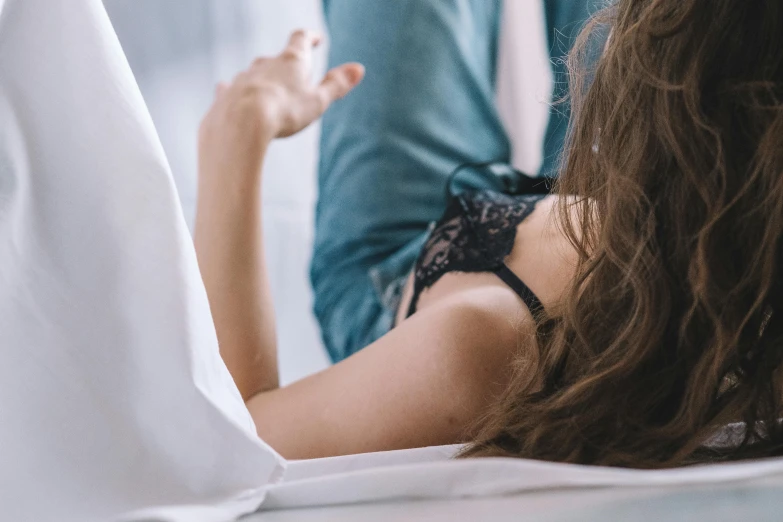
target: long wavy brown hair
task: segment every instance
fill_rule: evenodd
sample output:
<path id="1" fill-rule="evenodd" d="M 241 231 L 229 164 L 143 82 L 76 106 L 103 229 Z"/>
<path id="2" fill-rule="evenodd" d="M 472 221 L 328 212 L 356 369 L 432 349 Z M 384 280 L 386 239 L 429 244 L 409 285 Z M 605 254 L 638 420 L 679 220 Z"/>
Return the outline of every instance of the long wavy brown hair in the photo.
<path id="1" fill-rule="evenodd" d="M 560 199 L 559 223 L 579 255 L 576 278 L 561 311 L 538 325 L 539 358 L 521 355 L 516 379 L 483 423 L 475 443 L 464 453 L 468 456 L 511 456 L 576 463 L 650 468 L 782 454 L 783 448 L 781 363 L 783 359 L 783 286 L 781 239 L 783 232 L 783 2 L 755 0 L 619 0 L 590 21 L 572 57 L 574 119 L 557 192 L 574 197 Z M 745 426 L 736 444 L 718 448 L 707 443 L 723 425 L 742 422 Z M 612 32 L 601 59 L 590 69 L 591 37 L 609 26 Z"/>

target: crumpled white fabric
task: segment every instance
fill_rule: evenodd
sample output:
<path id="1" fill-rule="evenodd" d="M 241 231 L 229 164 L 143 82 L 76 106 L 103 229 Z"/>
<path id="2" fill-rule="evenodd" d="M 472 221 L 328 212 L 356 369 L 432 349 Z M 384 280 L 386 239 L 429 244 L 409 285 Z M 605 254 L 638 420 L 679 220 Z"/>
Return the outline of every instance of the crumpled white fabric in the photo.
<path id="1" fill-rule="evenodd" d="M 316 461 L 293 461 L 288 464 L 285 479 L 267 487 L 260 509 L 269 510 L 428 499 L 480 498 L 565 489 L 605 487 L 625 488 L 668 487 L 733 483 L 772 477 L 783 477 L 783 458 L 662 470 L 640 470 L 586 466 L 505 458 L 453 460 L 453 456 L 459 448 L 454 446 L 341 457 Z"/>
<path id="2" fill-rule="evenodd" d="M 589 488 L 649 488 L 714 485 L 732 483 L 742 484 L 761 479 L 783 480 L 783 459 L 771 459 L 752 462 L 702 466 L 665 470 L 635 470 L 574 465 L 513 459 L 452 460 L 459 447 L 448 446 L 340 457 L 307 461 L 289 461 L 283 479 L 230 502 L 208 505 L 176 506 L 133 514 L 127 521 L 150 520 L 157 522 L 233 522 L 239 513 L 373 503 L 406 502 L 418 500 L 478 498 L 524 494 L 530 495 L 553 490 Z"/>
<path id="3" fill-rule="evenodd" d="M 268 484 L 281 475 L 285 461 L 256 437 L 254 425 L 220 357 L 207 299 L 165 156 L 119 44 L 99 0 L 0 0 L 0 516 L 3 520 L 47 522 L 104 520 L 149 506 L 219 501 Z"/>

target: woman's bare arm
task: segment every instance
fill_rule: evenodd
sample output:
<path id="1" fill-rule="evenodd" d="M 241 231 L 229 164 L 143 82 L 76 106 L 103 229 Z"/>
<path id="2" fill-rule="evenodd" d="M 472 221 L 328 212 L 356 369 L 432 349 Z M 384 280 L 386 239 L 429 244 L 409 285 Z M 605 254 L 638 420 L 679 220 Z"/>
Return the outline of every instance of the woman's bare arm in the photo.
<path id="1" fill-rule="evenodd" d="M 243 175 L 228 175 L 233 165 L 227 164 L 220 169 L 226 174 L 225 179 L 217 180 L 210 176 L 201 176 L 194 239 L 200 268 L 209 299 L 211 311 L 217 332 L 222 357 L 245 400 L 257 393 L 278 387 L 278 370 L 276 346 L 275 318 L 266 270 L 263 246 L 260 200 L 260 183 L 257 176 Z"/>
<path id="2" fill-rule="evenodd" d="M 262 247 L 261 174 L 266 147 L 273 138 L 293 134 L 317 118 L 333 100 L 347 94 L 361 79 L 363 71 L 358 65 L 348 65 L 331 72 L 320 86 L 312 87 L 308 77 L 310 50 L 318 39 L 306 33 L 296 33 L 286 51 L 279 58 L 259 60 L 229 86 L 220 86 L 215 103 L 201 128 L 198 214 L 196 222 L 195 244 L 218 335 L 221 354 L 241 392 L 263 438 L 287 458 L 307 458 L 455 443 L 467 440 L 470 428 L 507 384 L 514 344 L 526 341 L 519 327 L 530 321 L 516 295 L 500 283 L 464 290 L 423 309 L 382 339 L 346 361 L 286 388 L 279 389 L 274 320 Z"/>
<path id="3" fill-rule="evenodd" d="M 214 104 L 202 123 L 199 139 L 199 195 L 194 239 L 200 267 L 209 298 L 222 356 L 245 399 L 278 387 L 275 322 L 263 250 L 261 200 L 261 171 L 268 144 L 274 139 L 295 134 L 320 117 L 332 102 L 346 94 L 362 80 L 363 68 L 357 64 L 349 64 L 330 71 L 321 84 L 313 85 L 310 80 L 312 49 L 321 40 L 316 34 L 300 31 L 293 34 L 287 47 L 279 57 L 257 59 L 249 70 L 240 74 L 232 84 L 219 86 Z"/>
<path id="4" fill-rule="evenodd" d="M 514 293 L 504 287 L 461 292 L 419 311 L 377 342 L 337 365 L 287 387 L 258 395 L 247 403 L 260 436 L 285 457 L 300 459 L 461 443 L 471 440 L 472 428 L 509 383 L 517 346 L 535 342 L 529 328 L 531 319 Z"/>

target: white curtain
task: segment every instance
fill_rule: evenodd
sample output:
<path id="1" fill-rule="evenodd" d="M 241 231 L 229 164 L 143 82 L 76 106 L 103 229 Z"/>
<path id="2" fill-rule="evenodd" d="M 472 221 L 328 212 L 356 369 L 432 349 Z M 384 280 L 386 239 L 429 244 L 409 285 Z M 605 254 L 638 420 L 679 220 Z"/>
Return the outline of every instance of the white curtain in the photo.
<path id="1" fill-rule="evenodd" d="M 278 52 L 292 30 L 300 27 L 322 29 L 321 0 L 103 0 L 106 6 L 149 108 L 171 165 L 187 221 L 192 224 L 195 213 L 196 189 L 196 142 L 199 122 L 211 103 L 217 81 L 230 79 L 259 55 Z M 312 297 L 307 274 L 311 248 L 317 153 L 318 125 L 295 137 L 275 143 L 270 151 L 265 171 L 264 192 L 266 242 L 279 327 L 281 375 L 285 383 L 326 367 L 327 359 L 311 309 Z M 318 54 L 318 70 L 324 70 L 325 52 L 322 48 Z"/>

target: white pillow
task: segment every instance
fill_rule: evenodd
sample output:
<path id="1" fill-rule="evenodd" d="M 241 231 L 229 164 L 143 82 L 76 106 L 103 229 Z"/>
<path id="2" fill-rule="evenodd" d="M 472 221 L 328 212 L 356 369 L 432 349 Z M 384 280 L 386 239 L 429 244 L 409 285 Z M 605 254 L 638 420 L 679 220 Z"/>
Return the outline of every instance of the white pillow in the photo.
<path id="1" fill-rule="evenodd" d="M 254 425 L 221 359 L 203 285 L 163 150 L 100 0 L 0 0 L 0 510 L 4 520 L 105 520 L 124 512 L 161 504 L 190 504 L 225 499 L 266 484 L 282 474 L 283 460 L 256 437 Z"/>

